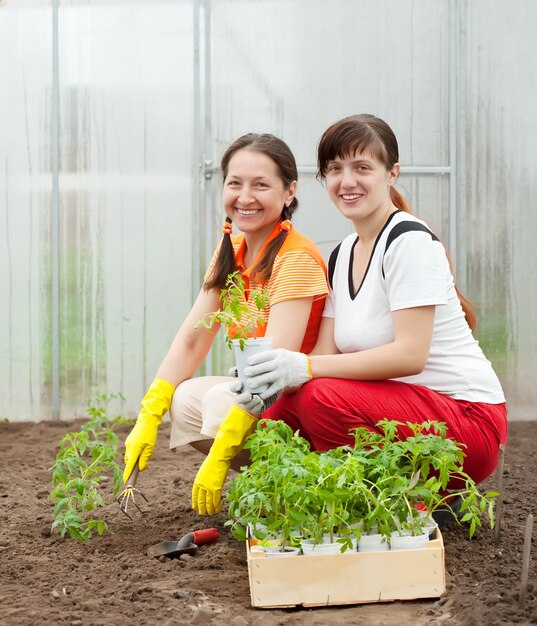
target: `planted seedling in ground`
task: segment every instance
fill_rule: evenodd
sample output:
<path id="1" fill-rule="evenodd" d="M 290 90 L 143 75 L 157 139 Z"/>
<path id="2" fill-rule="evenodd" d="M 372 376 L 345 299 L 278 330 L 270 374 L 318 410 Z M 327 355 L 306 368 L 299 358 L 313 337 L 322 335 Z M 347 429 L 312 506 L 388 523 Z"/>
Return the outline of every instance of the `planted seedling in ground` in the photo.
<path id="1" fill-rule="evenodd" d="M 52 471 L 52 490 L 50 496 L 54 504 L 54 521 L 51 528 L 57 528 L 62 537 L 66 535 L 81 541 L 91 538 L 93 531 L 101 535 L 106 531 L 107 525 L 104 520 L 91 517 L 90 512 L 104 506 L 105 502 L 101 492 L 101 484 L 112 478 L 114 496 L 122 486 L 122 469 L 118 463 L 119 451 L 119 440 L 112 427 L 131 421 L 119 416 L 112 419 L 107 415 L 106 406 L 112 399 L 123 398 L 122 394 L 100 394 L 88 403 L 88 412 L 91 418 L 76 432 L 69 432 L 62 438 Z"/>

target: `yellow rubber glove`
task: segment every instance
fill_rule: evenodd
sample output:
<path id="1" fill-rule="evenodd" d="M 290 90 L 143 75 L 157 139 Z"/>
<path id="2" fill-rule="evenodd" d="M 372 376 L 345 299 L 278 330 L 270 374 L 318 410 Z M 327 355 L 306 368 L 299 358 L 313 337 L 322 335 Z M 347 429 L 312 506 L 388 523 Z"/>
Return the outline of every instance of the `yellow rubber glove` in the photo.
<path id="1" fill-rule="evenodd" d="M 135 425 L 125 441 L 125 454 L 124 458 L 125 466 L 123 478 L 125 484 L 132 472 L 137 461 L 141 470 L 145 470 L 156 446 L 158 427 L 162 421 L 162 417 L 170 408 L 175 388 L 171 383 L 162 379 L 154 379 L 141 403 L 141 409 Z"/>
<path id="2" fill-rule="evenodd" d="M 222 489 L 232 460 L 242 449 L 246 440 L 256 427 L 257 419 L 236 405 L 232 405 L 226 417 L 220 426 L 208 455 L 198 471 L 193 487 L 192 496 L 192 508 L 198 511 L 200 515 L 212 515 L 222 510 L 221 501 Z"/>

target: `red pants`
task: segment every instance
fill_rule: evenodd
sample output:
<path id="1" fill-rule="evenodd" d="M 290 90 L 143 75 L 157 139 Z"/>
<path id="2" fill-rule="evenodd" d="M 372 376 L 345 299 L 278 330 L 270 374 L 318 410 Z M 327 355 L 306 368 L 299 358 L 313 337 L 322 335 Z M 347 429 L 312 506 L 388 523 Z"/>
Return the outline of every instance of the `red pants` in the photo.
<path id="1" fill-rule="evenodd" d="M 303 385 L 296 393 L 282 396 L 273 406 L 263 413 L 263 418 L 283 421 L 309 441 L 313 449 L 320 451 L 354 443 L 354 438 L 348 431 L 359 426 L 378 431 L 376 425 L 379 420 L 386 419 L 417 423 L 432 420 L 446 423 L 449 437 L 465 446 L 464 471 L 478 483 L 488 477 L 497 466 L 499 445 L 507 442 L 507 415 L 506 404 L 490 404 L 456 400 L 423 387 L 395 381 L 355 381 L 331 378 L 320 378 Z M 408 426 L 400 426 L 398 430 L 401 439 L 412 434 Z"/>

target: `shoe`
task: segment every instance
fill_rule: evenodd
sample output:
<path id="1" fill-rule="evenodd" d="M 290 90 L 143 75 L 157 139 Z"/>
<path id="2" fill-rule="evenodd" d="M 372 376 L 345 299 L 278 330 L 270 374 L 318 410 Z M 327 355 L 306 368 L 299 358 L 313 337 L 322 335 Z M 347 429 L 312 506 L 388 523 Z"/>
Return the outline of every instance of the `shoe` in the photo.
<path id="1" fill-rule="evenodd" d="M 462 498 L 460 495 L 456 495 L 443 507 L 437 509 L 432 513 L 432 517 L 439 527 L 454 523 L 462 518 L 464 514 L 460 510 L 462 503 Z"/>

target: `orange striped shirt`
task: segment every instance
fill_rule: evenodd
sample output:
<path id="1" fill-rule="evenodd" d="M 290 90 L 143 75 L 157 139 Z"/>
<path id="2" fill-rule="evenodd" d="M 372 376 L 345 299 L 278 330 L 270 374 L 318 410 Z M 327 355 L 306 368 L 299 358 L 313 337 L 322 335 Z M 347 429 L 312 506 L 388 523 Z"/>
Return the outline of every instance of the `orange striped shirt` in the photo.
<path id="1" fill-rule="evenodd" d="M 247 290 L 268 290 L 270 305 L 260 313 L 254 303 L 248 299 L 248 305 L 251 310 L 265 319 L 265 324 L 258 327 L 256 336 L 264 336 L 270 313 L 270 307 L 280 302 L 295 299 L 313 297 L 313 303 L 301 348 L 302 353 L 310 353 L 316 342 L 325 302 L 328 291 L 326 276 L 326 266 L 318 249 L 312 241 L 292 228 L 289 232 L 275 259 L 269 280 L 265 283 L 250 276 L 252 270 L 264 253 L 267 245 L 280 233 L 280 222 L 278 222 L 265 243 L 258 256 L 249 268 L 244 268 L 244 255 L 246 251 L 246 243 L 242 234 L 232 238 L 237 266 L 241 272 Z M 211 274 L 216 261 L 217 250 L 214 254 L 205 276 L 206 281 Z"/>

